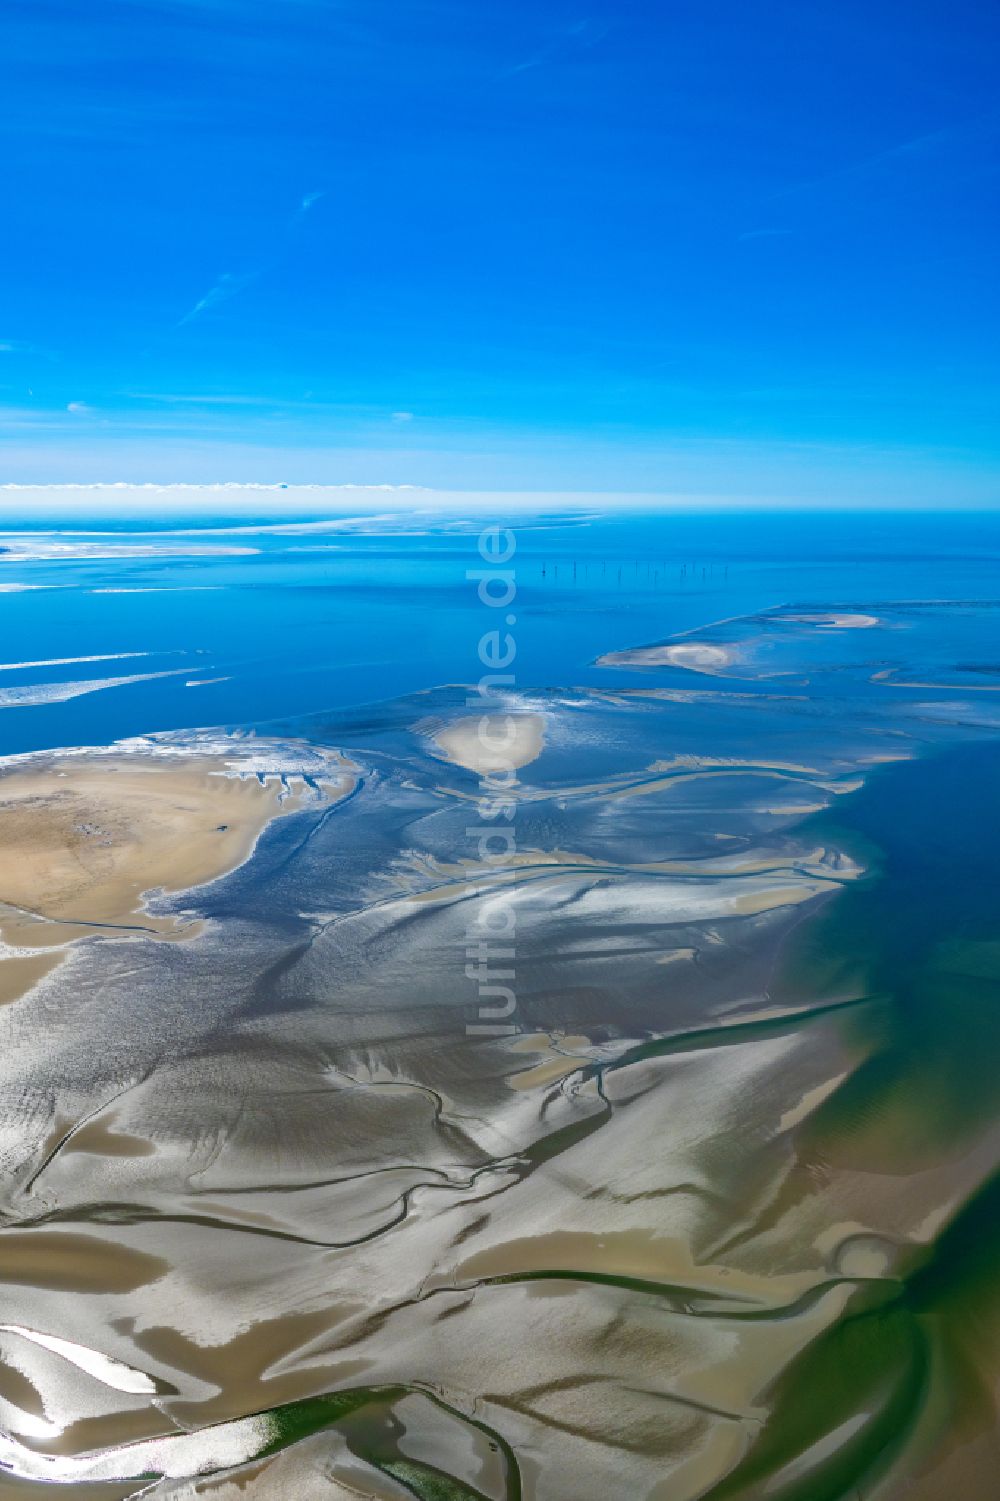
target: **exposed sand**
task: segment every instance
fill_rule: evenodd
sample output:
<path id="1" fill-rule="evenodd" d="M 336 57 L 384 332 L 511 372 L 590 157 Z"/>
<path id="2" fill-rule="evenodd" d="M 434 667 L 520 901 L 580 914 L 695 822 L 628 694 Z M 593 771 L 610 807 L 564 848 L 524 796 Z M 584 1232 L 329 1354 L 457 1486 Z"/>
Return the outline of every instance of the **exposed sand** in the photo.
<path id="1" fill-rule="evenodd" d="M 733 647 L 697 641 L 686 641 L 627 649 L 623 651 L 608 653 L 598 659 L 597 666 L 649 667 L 664 666 L 680 667 L 703 672 L 718 671 L 731 665 L 736 659 L 736 653 Z"/>
<path id="2" fill-rule="evenodd" d="M 811 624 L 823 629 L 864 629 L 876 626 L 880 623 L 878 617 L 865 613 L 825 612 L 821 613 L 806 613 L 783 616 L 785 620 L 805 624 Z"/>
<path id="3" fill-rule="evenodd" d="M 22 950 L 4 950 L 0 947 L 0 1005 L 4 1005 L 26 993 L 58 963 L 61 956 L 58 952 L 38 952 L 29 955 Z"/>
<path id="4" fill-rule="evenodd" d="M 9 999 L 42 974 L 52 959 L 30 951 L 60 945 L 96 930 L 136 929 L 165 939 L 190 934 L 195 926 L 175 916 L 156 917 L 147 912 L 144 896 L 152 891 L 177 892 L 206 884 L 247 860 L 261 832 L 272 819 L 300 810 L 310 802 L 350 790 L 349 777 L 321 792 L 303 782 L 226 775 L 226 759 L 201 755 L 191 758 L 67 756 L 17 765 L 0 776 L 0 939 L 12 946 L 0 967 L 0 999 Z"/>
<path id="5" fill-rule="evenodd" d="M 603 1501 L 605 1497 L 993 1501 L 997 1348 L 993 1183 L 997 1163 L 990 992 L 1000 975 L 1000 947 L 987 902 L 973 908 L 983 941 L 972 941 L 964 905 L 926 935 L 933 962 L 903 954 L 921 913 L 905 890 L 890 903 L 880 861 L 852 892 L 837 890 L 865 873 L 841 846 L 869 848 L 866 830 L 914 817 L 906 796 L 932 803 L 927 825 L 941 889 L 964 876 L 964 820 L 949 813 L 949 776 L 864 782 L 876 761 L 913 757 L 957 731 L 910 716 L 842 663 L 868 670 L 869 637 L 826 646 L 835 686 L 805 711 L 764 694 L 552 704 L 539 721 L 544 774 L 514 793 L 524 819 L 509 860 L 492 868 L 468 840 L 469 806 L 482 796 L 480 719 L 448 723 L 450 698 L 409 740 L 391 715 L 370 729 L 372 766 L 345 818 L 308 816 L 271 834 L 197 943 L 79 943 L 70 961 L 5 1014 L 2 1490 L 24 1499 L 42 1484 L 77 1483 L 94 1500 L 349 1501 L 350 1496 Z M 228 859 L 242 859 L 267 819 L 302 802 L 253 773 L 325 776 L 297 750 L 225 735 L 41 759 L 0 771 L 0 876 L 18 869 L 5 820 L 29 819 L 25 778 L 46 778 L 41 825 L 82 902 L 115 880 L 143 935 L 153 928 L 140 887 L 192 879 L 166 835 L 147 843 L 147 802 L 205 868 L 221 858 L 219 823 L 246 818 Z M 516 1011 L 495 1037 L 476 1033 L 477 967 L 511 968 Z M 66 894 L 56 918 L 34 919 L 39 943 L 90 931 Z M 8 948 L 0 973 L 59 962 L 59 947 Z M 856 792 L 834 821 L 797 830 L 804 812 Z M 112 868 L 70 875 L 69 837 Z M 488 719 L 485 739 L 507 742 L 505 714 Z M 198 929 L 159 920 L 156 936 L 182 938 Z M 821 646 L 804 624 L 780 640 Z"/>
<path id="6" fill-rule="evenodd" d="M 433 743 L 445 759 L 483 776 L 489 776 L 523 767 L 536 759 L 544 746 L 545 720 L 542 714 L 513 712 L 470 716 L 446 725 L 432 733 Z"/>
<path id="7" fill-rule="evenodd" d="M 555 1230 L 501 1242 L 459 1261 L 449 1275 L 458 1283 L 560 1270 L 637 1278 L 653 1282 L 674 1281 L 687 1284 L 692 1292 L 719 1293 L 728 1297 L 740 1293 L 760 1301 L 761 1305 L 793 1298 L 811 1286 L 809 1273 L 767 1276 L 695 1262 L 683 1240 L 643 1228 L 626 1231 L 594 1232 Z"/>
<path id="8" fill-rule="evenodd" d="M 518 1038 L 511 1044 L 511 1052 L 534 1054 L 538 1062 L 506 1078 L 507 1087 L 516 1090 L 528 1090 L 545 1087 L 574 1072 L 592 1060 L 593 1048 L 589 1038 L 583 1035 L 529 1034 Z"/>
<path id="9" fill-rule="evenodd" d="M 178 676 L 187 669 L 181 668 L 158 672 L 91 679 L 81 679 L 48 683 L 37 683 L 0 688 L 0 708 L 21 707 L 62 702 L 91 693 L 171 676 Z"/>

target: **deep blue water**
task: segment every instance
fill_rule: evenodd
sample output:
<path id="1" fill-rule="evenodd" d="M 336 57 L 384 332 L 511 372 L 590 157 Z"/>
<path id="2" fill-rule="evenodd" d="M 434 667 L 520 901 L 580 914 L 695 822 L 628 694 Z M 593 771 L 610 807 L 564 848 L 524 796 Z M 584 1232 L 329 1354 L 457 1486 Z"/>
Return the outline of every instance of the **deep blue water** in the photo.
<path id="1" fill-rule="evenodd" d="M 24 559 L 0 555 L 0 584 L 41 585 L 26 592 L 0 592 L 4 663 L 147 652 L 135 658 L 0 671 L 0 754 L 59 746 L 95 744 L 154 730 L 263 721 L 384 699 L 449 682 L 473 682 L 482 671 L 476 653 L 481 632 L 501 623 L 480 603 L 465 570 L 479 566 L 475 532 L 414 535 L 289 535 L 259 531 L 230 536 L 206 533 L 200 542 L 258 548 L 249 556 Z M 516 685 L 522 689 L 609 681 L 590 664 L 600 654 L 789 601 L 827 605 L 901 599 L 1000 599 L 1000 515 L 745 514 L 611 516 L 576 524 L 486 517 L 516 530 Z M 9 690 L 27 685 L 125 677 L 150 672 L 175 675 L 81 694 L 62 702 L 11 705 Z M 150 521 L 137 524 L 93 522 L 88 544 L 97 528 L 113 532 L 111 542 L 149 541 Z M 185 546 L 200 539 L 167 534 L 184 521 L 157 522 L 159 545 Z M 225 518 L 199 519 L 199 527 L 224 526 Z"/>

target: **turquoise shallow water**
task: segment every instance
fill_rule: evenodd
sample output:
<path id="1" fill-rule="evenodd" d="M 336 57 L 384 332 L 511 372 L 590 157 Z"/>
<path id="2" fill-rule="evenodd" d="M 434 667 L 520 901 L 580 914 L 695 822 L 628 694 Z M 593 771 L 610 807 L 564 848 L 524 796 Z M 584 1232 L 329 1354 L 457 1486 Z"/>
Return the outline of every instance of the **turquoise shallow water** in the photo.
<path id="1" fill-rule="evenodd" d="M 226 517 L 192 521 L 161 517 L 154 535 L 124 523 L 93 522 L 86 534 L 4 535 L 0 545 L 44 549 L 140 545 L 156 549 L 151 557 L 0 557 L 1 596 L 0 754 L 79 744 L 102 744 L 128 735 L 207 724 L 243 724 L 367 703 L 479 676 L 476 645 L 489 620 L 466 573 L 478 565 L 475 524 L 457 532 L 455 521 L 403 520 L 420 534 L 391 535 L 384 523 L 371 523 L 370 534 L 292 533 L 256 528 L 226 535 Z M 597 655 L 782 603 L 1000 598 L 1000 518 L 990 516 L 746 515 L 593 517 L 589 519 L 484 518 L 515 527 L 517 687 L 608 685 L 608 675 L 590 666 Z M 16 694 L 16 688 L 146 678 L 69 696 Z M 243 555 L 192 555 L 198 546 L 248 548 Z M 17 668 L 9 665 L 71 658 L 109 659 Z M 195 524 L 201 535 L 178 535 Z"/>

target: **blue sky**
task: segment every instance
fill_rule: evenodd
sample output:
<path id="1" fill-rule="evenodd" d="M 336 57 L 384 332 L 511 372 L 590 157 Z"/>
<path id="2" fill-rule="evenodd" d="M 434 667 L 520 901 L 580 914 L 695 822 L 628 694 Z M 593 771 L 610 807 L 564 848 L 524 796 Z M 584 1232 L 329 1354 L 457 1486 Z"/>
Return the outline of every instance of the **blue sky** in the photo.
<path id="1" fill-rule="evenodd" d="M 0 291 L 0 435 L 5 480 L 388 482 L 471 490 L 592 490 L 874 504 L 1000 502 L 996 283 L 999 11 L 979 0 L 761 0 L 529 0 L 5 0 L 0 23 L 3 234 Z"/>

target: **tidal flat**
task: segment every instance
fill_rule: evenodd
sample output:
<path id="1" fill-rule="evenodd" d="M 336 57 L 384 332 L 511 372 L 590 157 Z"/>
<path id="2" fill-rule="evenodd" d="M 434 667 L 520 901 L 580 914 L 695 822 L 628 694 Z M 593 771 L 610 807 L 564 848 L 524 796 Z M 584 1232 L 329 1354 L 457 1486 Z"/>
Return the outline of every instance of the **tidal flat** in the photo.
<path id="1" fill-rule="evenodd" d="M 469 829 L 496 763 L 480 756 L 464 687 L 439 688 L 361 709 L 10 761 L 0 777 L 3 1221 L 0 1236 L 0 1495 L 33 1496 L 58 1485 L 88 1501 L 135 1497 L 266 1501 L 420 1497 L 424 1501 L 856 1501 L 992 1501 L 999 1464 L 1000 1038 L 1000 674 L 995 605 L 836 600 L 759 612 L 608 656 L 584 686 L 509 695 L 517 751 L 508 857 L 491 861 Z M 501 906 L 516 913 L 511 1012 L 484 1028 L 470 959 Z"/>

